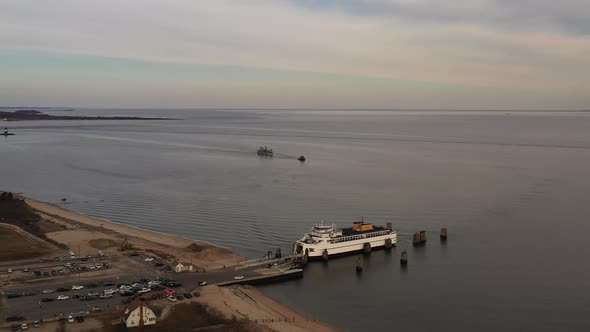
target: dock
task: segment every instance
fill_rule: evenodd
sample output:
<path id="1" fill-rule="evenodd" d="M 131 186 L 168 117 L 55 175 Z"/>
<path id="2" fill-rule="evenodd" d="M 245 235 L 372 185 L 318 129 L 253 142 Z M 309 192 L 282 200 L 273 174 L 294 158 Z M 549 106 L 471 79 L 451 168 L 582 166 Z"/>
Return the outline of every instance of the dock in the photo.
<path id="1" fill-rule="evenodd" d="M 298 268 L 296 269 L 291 269 L 284 271 L 276 271 L 269 273 L 260 273 L 260 275 L 246 278 L 239 280 L 234 280 L 223 282 L 218 283 L 214 285 L 220 286 L 243 285 L 255 285 L 266 284 L 274 282 L 287 280 L 291 279 L 302 278 L 303 276 L 303 269 Z"/>

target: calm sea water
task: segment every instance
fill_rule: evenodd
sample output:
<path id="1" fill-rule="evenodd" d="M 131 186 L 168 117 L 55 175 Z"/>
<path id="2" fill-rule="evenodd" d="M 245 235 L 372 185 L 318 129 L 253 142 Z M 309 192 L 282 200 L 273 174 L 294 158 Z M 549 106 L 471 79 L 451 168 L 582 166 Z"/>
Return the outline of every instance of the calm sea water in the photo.
<path id="1" fill-rule="evenodd" d="M 377 251 L 365 259 L 365 272 L 359 276 L 354 272 L 355 256 L 309 264 L 302 280 L 266 286 L 262 290 L 308 315 L 350 331 L 419 331 L 441 329 L 490 331 L 507 330 L 544 331 L 590 330 L 590 248 L 588 244 L 590 205 L 590 113 L 480 112 L 451 112 L 252 110 L 78 110 L 67 114 L 122 114 L 167 116 L 183 119 L 172 121 L 59 121 L 7 123 L 18 135 L 0 139 L 0 188 L 55 202 L 67 197 L 65 207 L 115 221 L 221 244 L 249 257 L 258 257 L 277 246 L 288 252 L 292 242 L 320 220 L 346 227 L 360 217 L 378 224 L 392 222 L 400 234 L 398 247 L 391 252 Z M 424 248 L 413 249 L 408 234 L 426 228 L 430 240 Z M 270 146 L 281 155 L 272 159 L 258 157 L 255 152 L 260 145 Z M 399 252 L 408 250 L 410 263 L 406 271 L 399 268 Z M 443 245 L 437 238 L 440 227 L 449 228 L 449 241 Z M 301 154 L 309 158 L 304 164 L 292 159 Z"/>

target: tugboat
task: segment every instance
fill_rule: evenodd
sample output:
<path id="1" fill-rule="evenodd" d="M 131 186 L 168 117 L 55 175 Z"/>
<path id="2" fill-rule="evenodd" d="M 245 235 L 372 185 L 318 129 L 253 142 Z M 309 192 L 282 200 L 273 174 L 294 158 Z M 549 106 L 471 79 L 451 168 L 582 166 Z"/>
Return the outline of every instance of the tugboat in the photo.
<path id="1" fill-rule="evenodd" d="M 302 155 L 298 157 L 297 160 L 299 160 L 301 162 L 305 162 L 306 159 L 305 156 Z"/>
<path id="2" fill-rule="evenodd" d="M 265 145 L 265 147 L 260 147 L 257 152 L 258 155 L 263 156 L 267 156 L 272 157 L 274 153 L 273 153 L 272 149 L 268 149 Z"/>
<path id="3" fill-rule="evenodd" d="M 7 131 L 9 130 L 6 128 L 3 129 L 5 130 L 1 133 L 0 134 L 0 135 L 5 136 L 10 136 L 15 134 Z"/>

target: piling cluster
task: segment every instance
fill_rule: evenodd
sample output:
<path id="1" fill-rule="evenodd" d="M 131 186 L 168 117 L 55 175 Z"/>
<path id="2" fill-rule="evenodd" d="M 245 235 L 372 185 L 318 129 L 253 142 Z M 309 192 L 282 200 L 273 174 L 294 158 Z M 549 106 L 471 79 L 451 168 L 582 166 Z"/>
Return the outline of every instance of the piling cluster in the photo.
<path id="1" fill-rule="evenodd" d="M 423 230 L 415 233 L 414 232 L 413 239 L 413 245 L 416 246 L 420 246 L 425 244 L 426 242 L 426 231 Z"/>

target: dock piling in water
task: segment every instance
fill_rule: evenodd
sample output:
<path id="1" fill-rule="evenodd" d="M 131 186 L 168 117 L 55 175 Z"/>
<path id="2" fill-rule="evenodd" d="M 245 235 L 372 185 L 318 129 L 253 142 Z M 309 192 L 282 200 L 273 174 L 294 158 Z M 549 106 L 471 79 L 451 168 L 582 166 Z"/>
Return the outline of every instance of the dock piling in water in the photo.
<path id="1" fill-rule="evenodd" d="M 363 253 L 366 254 L 367 254 L 371 253 L 371 244 L 369 243 L 365 243 L 363 246 Z"/>
<path id="2" fill-rule="evenodd" d="M 328 261 L 329 257 L 329 255 L 327 249 L 324 249 L 324 250 L 322 254 L 322 258 L 324 261 Z"/>
<path id="3" fill-rule="evenodd" d="M 405 266 L 407 265 L 408 261 L 408 256 L 406 250 L 402 251 L 400 259 L 400 265 Z"/>
<path id="4" fill-rule="evenodd" d="M 393 240 L 392 242 L 391 238 L 387 238 L 385 241 L 385 248 L 387 249 L 391 249 L 393 246 Z"/>
<path id="5" fill-rule="evenodd" d="M 423 230 L 415 233 L 414 232 L 413 239 L 413 245 L 416 246 L 424 245 L 426 242 L 426 231 Z"/>
<path id="6" fill-rule="evenodd" d="M 357 258 L 356 271 L 357 273 L 361 273 L 363 270 L 363 266 L 362 262 L 361 257 L 359 257 Z"/>
<path id="7" fill-rule="evenodd" d="M 444 241 L 448 240 L 447 239 L 447 232 L 448 234 L 447 228 L 441 228 L 440 235 L 440 239 Z"/>

